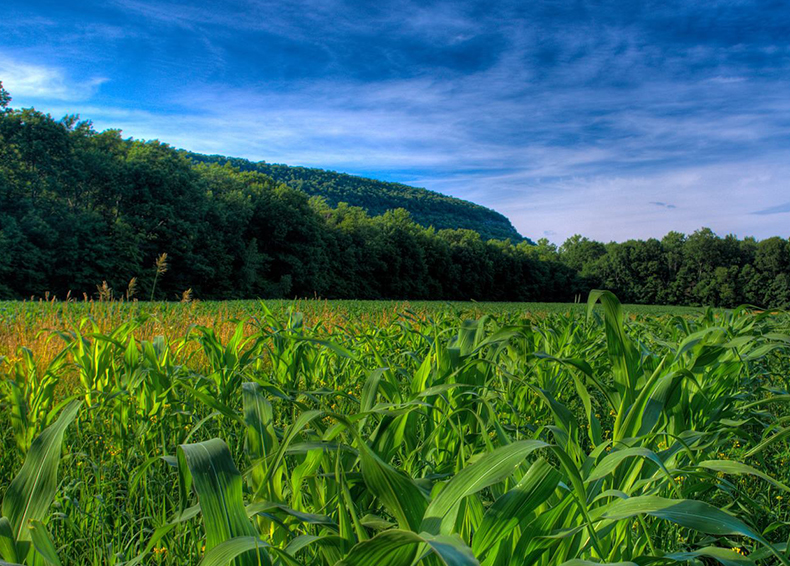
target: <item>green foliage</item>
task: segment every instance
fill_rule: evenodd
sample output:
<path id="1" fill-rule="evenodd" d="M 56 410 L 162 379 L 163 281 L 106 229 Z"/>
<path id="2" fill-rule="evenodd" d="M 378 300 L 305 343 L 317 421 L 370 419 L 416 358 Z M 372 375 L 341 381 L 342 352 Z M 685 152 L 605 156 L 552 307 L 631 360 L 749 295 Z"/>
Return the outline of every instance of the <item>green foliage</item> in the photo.
<path id="1" fill-rule="evenodd" d="M 647 304 L 709 305 L 731 307 L 744 303 L 769 308 L 787 308 L 790 304 L 790 241 L 777 236 L 757 242 L 751 238 L 740 240 L 731 235 L 721 238 L 705 227 L 688 236 L 675 232 L 668 233 L 663 239 L 631 240 L 621 243 L 601 244 L 576 235 L 566 241 L 556 255 L 562 262 L 576 270 L 586 280 L 586 285 L 606 288 L 615 292 L 627 302 Z"/>
<path id="2" fill-rule="evenodd" d="M 518 243 L 524 239 L 513 227 L 506 217 L 494 211 L 473 203 L 424 189 L 397 183 L 380 181 L 326 170 L 249 161 L 245 159 L 188 153 L 189 158 L 197 162 L 223 165 L 228 164 L 242 171 L 258 172 L 270 177 L 279 183 L 284 183 L 314 197 L 321 197 L 330 207 L 336 207 L 342 203 L 362 209 L 372 216 L 380 216 L 390 210 L 403 209 L 408 210 L 415 222 L 426 227 L 433 226 L 436 230 L 461 228 L 477 232 L 485 239 L 511 240 Z"/>
<path id="3" fill-rule="evenodd" d="M 0 390 L 10 411 L 10 419 L 19 452 L 23 455 L 27 452 L 34 438 L 48 422 L 55 410 L 55 399 L 54 390 L 65 362 L 67 351 L 63 351 L 52 360 L 44 371 L 40 371 L 34 358 L 33 352 L 23 346 L 17 353 L 17 359 L 13 361 L 6 359 L 5 363 L 10 366 L 6 379 L 0 381 Z"/>
<path id="4" fill-rule="evenodd" d="M 383 299 L 568 300 L 575 291 L 575 273 L 557 260 L 535 257 L 527 242 L 484 240 L 478 233 L 458 226 L 476 227 L 484 234 L 521 240 L 504 218 L 481 207 L 425 191 L 400 187 L 384 190 L 381 203 L 366 209 L 315 197 L 249 167 L 239 168 L 227 163 L 200 163 L 163 143 L 125 140 L 116 129 L 98 133 L 72 115 L 59 121 L 32 109 L 0 112 L 0 299 L 51 296 L 109 299 L 122 296 L 174 300 L 186 295 L 202 299 L 309 297 Z M 490 216 L 507 228 L 498 232 L 491 226 Z M 421 222 L 446 229 L 424 228 Z M 366 188 L 366 195 L 379 189 Z"/>
<path id="5" fill-rule="evenodd" d="M 11 103 L 11 98 L 8 92 L 4 89 L 2 85 L 2 81 L 0 81 L 0 108 L 5 108 Z"/>
<path id="6" fill-rule="evenodd" d="M 36 366 L 37 356 L 54 355 L 59 361 L 47 375 L 59 392 L 91 400 L 62 404 L 57 421 L 37 435 L 23 459 L 17 447 L 15 397 L 6 397 L 0 415 L 0 469 L 22 469 L 5 490 L 0 532 L 0 558 L 27 564 L 300 565 L 584 566 L 594 564 L 787 564 L 789 474 L 788 314 L 749 311 L 632 311 L 609 292 L 594 291 L 584 305 L 556 307 L 525 317 L 517 305 L 488 305 L 484 315 L 470 318 L 471 305 L 426 305 L 385 322 L 363 322 L 366 303 L 347 303 L 342 324 L 333 324 L 329 310 L 316 322 L 281 305 L 246 304 L 246 320 L 229 319 L 229 304 L 124 306 L 127 318 L 113 330 L 97 331 L 107 323 L 95 309 L 91 321 L 67 323 L 42 350 L 27 350 L 21 366 L 5 365 L 0 380 L 19 382 L 18 367 Z M 21 306 L 32 325 L 51 304 Z M 201 308 L 219 318 L 214 325 L 194 326 Z M 159 338 L 141 334 L 147 327 L 165 334 Z M 84 303 L 64 305 L 79 315 Z M 177 333 L 172 320 L 186 319 Z M 79 414 L 79 424 L 64 432 Z"/>
<path id="7" fill-rule="evenodd" d="M 46 518 L 56 492 L 63 439 L 66 429 L 77 416 L 81 403 L 73 400 L 63 410 L 56 422 L 41 433 L 34 441 L 20 471 L 8 487 L 2 502 L 2 516 L 0 520 L 4 523 L 0 530 L 0 557 L 13 562 L 33 561 L 35 553 L 31 550 L 31 541 L 37 552 L 45 557 L 54 554 L 54 548 L 41 521 Z"/>
<path id="8" fill-rule="evenodd" d="M 181 445 L 178 450 L 179 475 L 181 482 L 181 491 L 185 499 L 193 486 L 198 497 L 201 513 L 206 531 L 206 550 L 210 551 L 224 542 L 233 538 L 243 536 L 253 537 L 257 534 L 245 511 L 242 495 L 242 479 L 231 457 L 226 444 L 221 439 L 212 439 L 205 442 Z M 233 566 L 252 566 L 269 563 L 264 553 L 246 552 L 233 561 Z"/>

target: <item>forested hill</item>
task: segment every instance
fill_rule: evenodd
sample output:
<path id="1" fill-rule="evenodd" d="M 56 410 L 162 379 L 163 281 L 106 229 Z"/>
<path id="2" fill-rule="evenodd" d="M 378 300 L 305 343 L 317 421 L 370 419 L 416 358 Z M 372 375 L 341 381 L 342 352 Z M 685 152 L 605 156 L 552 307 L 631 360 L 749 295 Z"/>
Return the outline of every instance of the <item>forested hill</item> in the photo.
<path id="1" fill-rule="evenodd" d="M 387 182 L 326 170 L 250 161 L 245 159 L 187 152 L 188 156 L 195 161 L 205 163 L 229 164 L 243 171 L 253 171 L 262 173 L 280 182 L 301 190 L 310 195 L 324 197 L 331 207 L 336 207 L 341 201 L 364 209 L 372 216 L 382 215 L 389 210 L 401 208 L 408 210 L 415 222 L 426 227 L 432 226 L 437 229 L 470 229 L 480 233 L 483 239 L 509 239 L 514 242 L 525 240 L 516 230 L 504 215 L 480 205 L 425 189 L 392 182 Z"/>
<path id="2" fill-rule="evenodd" d="M 637 303 L 730 306 L 746 303 L 763 307 L 790 308 L 790 240 L 780 237 L 764 239 L 721 237 L 705 228 L 687 236 L 673 231 L 662 238 L 604 243 L 574 235 L 559 247 L 542 238 L 533 246 L 525 240 L 485 239 L 473 229 L 432 229 L 413 222 L 418 213 L 405 197 L 400 206 L 377 216 L 343 202 L 351 198 L 311 198 L 304 190 L 273 180 L 277 170 L 240 170 L 257 166 L 246 161 L 203 158 L 207 163 L 160 142 L 124 138 L 119 130 L 97 131 L 72 115 L 59 120 L 34 109 L 12 109 L 0 82 L 0 300 L 36 297 L 117 297 L 155 299 L 186 297 L 205 299 L 322 297 L 327 298 L 522 301 L 570 301 L 594 288 L 612 289 L 623 301 Z M 455 210 L 476 210 L 461 200 Z M 282 167 L 280 171 L 308 171 Z"/>

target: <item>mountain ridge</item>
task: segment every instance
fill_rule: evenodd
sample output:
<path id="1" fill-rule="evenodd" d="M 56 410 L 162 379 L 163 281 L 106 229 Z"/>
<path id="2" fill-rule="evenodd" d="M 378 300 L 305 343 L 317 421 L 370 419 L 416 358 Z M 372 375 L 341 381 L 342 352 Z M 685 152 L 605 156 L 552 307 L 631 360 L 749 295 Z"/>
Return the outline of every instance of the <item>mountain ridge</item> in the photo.
<path id="1" fill-rule="evenodd" d="M 372 216 L 382 215 L 388 210 L 403 208 L 409 212 L 415 222 L 425 227 L 432 226 L 438 230 L 462 228 L 476 231 L 485 239 L 509 239 L 516 243 L 523 241 L 534 243 L 519 233 L 506 216 L 494 210 L 472 202 L 427 189 L 397 182 L 385 181 L 323 169 L 272 163 L 218 155 L 209 155 L 183 150 L 192 161 L 203 163 L 229 164 L 242 171 L 253 171 L 265 174 L 275 180 L 301 190 L 311 196 L 322 196 L 332 208 L 342 202 L 363 208 Z"/>

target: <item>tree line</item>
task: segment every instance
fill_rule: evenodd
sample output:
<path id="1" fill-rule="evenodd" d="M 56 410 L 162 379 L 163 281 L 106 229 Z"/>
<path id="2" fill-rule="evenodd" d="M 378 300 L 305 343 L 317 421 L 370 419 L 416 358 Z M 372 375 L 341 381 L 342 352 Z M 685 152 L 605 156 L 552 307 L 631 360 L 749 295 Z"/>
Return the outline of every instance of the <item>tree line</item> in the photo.
<path id="1" fill-rule="evenodd" d="M 188 290 L 198 299 L 322 297 L 327 298 L 527 301 L 569 301 L 595 287 L 611 288 L 627 302 L 642 303 L 734 305 L 743 301 L 769 307 L 789 304 L 790 244 L 779 237 L 762 241 L 717 236 L 705 229 L 688 236 L 672 233 L 663 239 L 604 244 L 576 236 L 557 248 L 545 240 L 537 242 L 485 239 L 474 230 L 424 228 L 402 207 L 373 216 L 361 207 L 332 202 L 279 182 L 256 170 L 243 171 L 227 162 L 200 162 L 162 142 L 125 139 L 118 130 L 96 131 L 90 123 L 71 115 L 59 120 L 33 109 L 9 109 L 10 98 L 0 85 L 0 298 L 118 296 L 175 300 Z"/>
<path id="2" fill-rule="evenodd" d="M 416 223 L 404 208 L 371 217 L 364 209 L 340 203 L 336 206 L 256 171 L 242 171 L 228 163 L 197 163 L 186 154 L 160 142 L 124 139 L 118 130 L 95 131 L 91 124 L 72 115 L 59 120 L 33 109 L 10 109 L 6 99 L 0 117 L 0 298 L 87 296 L 111 292 L 142 298 L 174 299 L 190 288 L 193 296 L 202 299 L 284 297 L 530 300 L 567 300 L 577 275 L 560 261 L 539 261 L 528 244 L 483 240 L 476 231 L 426 228 Z M 165 266 L 154 265 L 166 253 Z"/>
<path id="3" fill-rule="evenodd" d="M 670 232 L 661 239 L 635 240 L 605 244 L 576 235 L 566 240 L 558 250 L 544 240 L 539 241 L 538 247 L 544 247 L 546 257 L 558 258 L 582 277 L 585 287 L 611 289 L 625 302 L 649 304 L 733 306 L 741 304 L 748 304 L 766 307 L 790 307 L 790 241 L 777 236 L 758 241 L 750 237 L 739 239 L 731 234 L 721 238 L 708 228 L 703 228 L 688 236 L 677 232 Z"/>

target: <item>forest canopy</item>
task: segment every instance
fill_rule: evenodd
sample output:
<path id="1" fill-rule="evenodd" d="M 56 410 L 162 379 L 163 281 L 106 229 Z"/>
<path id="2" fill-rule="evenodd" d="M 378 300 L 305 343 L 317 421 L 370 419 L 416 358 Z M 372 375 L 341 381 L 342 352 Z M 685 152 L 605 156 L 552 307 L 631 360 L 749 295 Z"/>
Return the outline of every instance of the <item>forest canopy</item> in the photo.
<path id="1" fill-rule="evenodd" d="M 523 239 L 488 239 L 472 229 L 438 228 L 415 221 L 426 209 L 355 207 L 340 198 L 355 191 L 354 177 L 333 174 L 334 192 L 314 195 L 257 170 L 230 159 L 204 159 L 162 143 L 124 138 L 119 130 L 96 131 L 90 123 L 71 115 L 59 120 L 34 109 L 11 109 L 9 95 L 0 87 L 0 298 L 94 296 L 99 293 L 142 298 L 175 299 L 189 289 L 199 299 L 290 297 L 520 301 L 570 301 L 594 287 L 609 288 L 631 303 L 787 306 L 790 302 L 790 241 L 778 237 L 761 241 L 718 236 L 706 228 L 689 235 L 670 233 L 663 238 L 604 244 L 576 235 L 557 248 L 544 239 L 535 244 Z M 431 209 L 441 216 L 442 208 L 434 202 Z"/>
<path id="2" fill-rule="evenodd" d="M 485 239 L 509 239 L 515 243 L 525 240 L 516 230 L 504 215 L 474 203 L 432 191 L 399 183 L 387 182 L 319 169 L 258 162 L 215 155 L 210 156 L 187 152 L 189 159 L 202 163 L 230 164 L 241 171 L 251 171 L 263 173 L 273 179 L 303 191 L 309 195 L 323 197 L 330 206 L 335 207 L 342 202 L 362 208 L 372 216 L 377 216 L 398 208 L 403 208 L 409 211 L 413 220 L 423 226 L 432 226 L 438 230 L 448 228 L 462 228 L 476 231 Z"/>

